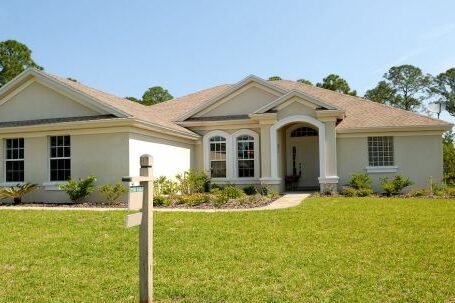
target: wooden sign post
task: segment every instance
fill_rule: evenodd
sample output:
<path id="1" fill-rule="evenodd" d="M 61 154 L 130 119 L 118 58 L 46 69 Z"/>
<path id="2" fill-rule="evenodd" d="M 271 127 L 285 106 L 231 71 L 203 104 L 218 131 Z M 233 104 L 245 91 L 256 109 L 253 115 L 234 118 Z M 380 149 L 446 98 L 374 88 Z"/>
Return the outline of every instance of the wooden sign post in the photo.
<path id="1" fill-rule="evenodd" d="M 153 159 L 151 155 L 142 155 L 140 158 L 140 177 L 123 177 L 122 182 L 139 182 L 143 190 L 142 206 L 136 196 L 133 200 L 129 194 L 128 209 L 142 209 L 142 211 L 134 214 L 128 215 L 126 219 L 126 227 L 140 226 L 139 235 L 139 258 L 140 292 L 140 303 L 149 303 L 153 301 L 153 175 L 152 173 Z"/>

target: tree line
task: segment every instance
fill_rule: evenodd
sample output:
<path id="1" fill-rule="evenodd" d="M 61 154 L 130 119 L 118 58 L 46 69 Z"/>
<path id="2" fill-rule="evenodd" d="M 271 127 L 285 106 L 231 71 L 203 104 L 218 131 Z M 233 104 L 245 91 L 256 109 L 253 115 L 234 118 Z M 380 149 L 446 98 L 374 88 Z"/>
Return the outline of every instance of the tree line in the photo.
<path id="1" fill-rule="evenodd" d="M 455 68 L 450 68 L 434 76 L 423 72 L 420 68 L 408 64 L 392 67 L 386 72 L 376 86 L 366 91 L 363 97 L 369 100 L 410 111 L 425 111 L 425 106 L 430 102 L 438 102 L 445 105 L 445 109 L 455 117 Z M 32 51 L 24 44 L 14 40 L 0 41 L 0 88 L 27 68 L 32 67 L 43 70 L 32 58 Z M 152 105 L 174 98 L 168 90 L 160 86 L 154 86 L 147 89 L 139 99 L 131 96 L 124 98 L 145 105 Z M 357 96 L 357 90 L 352 90 L 347 81 L 337 74 L 330 74 L 319 82 L 315 86 L 350 95 Z M 309 85 L 313 85 L 311 81 L 301 78 L 297 82 Z M 278 76 L 272 76 L 267 80 L 272 81 L 283 80 Z M 77 81 L 72 78 L 67 78 L 72 81 Z"/>

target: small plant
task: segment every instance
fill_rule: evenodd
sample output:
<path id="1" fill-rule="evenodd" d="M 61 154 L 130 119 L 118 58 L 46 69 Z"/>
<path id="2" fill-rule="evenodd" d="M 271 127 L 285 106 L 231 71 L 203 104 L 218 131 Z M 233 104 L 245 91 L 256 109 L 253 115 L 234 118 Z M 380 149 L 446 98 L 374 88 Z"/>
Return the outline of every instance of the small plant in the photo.
<path id="1" fill-rule="evenodd" d="M 221 191 L 217 194 L 212 196 L 214 197 L 213 198 L 212 202 L 215 207 L 219 207 L 225 204 L 229 201 L 229 197 Z"/>
<path id="2" fill-rule="evenodd" d="M 160 176 L 154 180 L 154 189 L 156 194 L 159 195 L 174 195 L 178 192 L 179 188 L 179 184 L 176 182 L 172 180 L 167 179 L 165 176 Z"/>
<path id="3" fill-rule="evenodd" d="M 177 181 L 178 179 L 180 192 L 185 195 L 186 194 L 201 193 L 210 187 L 208 184 L 211 181 L 207 174 L 203 171 L 196 170 L 192 169 L 176 176 Z"/>
<path id="4" fill-rule="evenodd" d="M 351 187 L 347 186 L 345 187 L 343 187 L 340 193 L 340 194 L 345 196 L 348 197 L 356 197 L 357 195 L 357 190 Z"/>
<path id="5" fill-rule="evenodd" d="M 446 195 L 450 197 L 455 197 L 455 187 L 447 187 L 446 190 Z"/>
<path id="6" fill-rule="evenodd" d="M 172 200 L 170 198 L 163 195 L 155 195 L 153 199 L 153 205 L 155 206 L 159 206 L 168 205 L 172 204 Z"/>
<path id="7" fill-rule="evenodd" d="M 414 183 L 408 179 L 410 178 L 405 178 L 400 175 L 396 175 L 391 181 L 388 177 L 380 178 L 380 183 L 387 196 L 397 195 L 398 194 L 402 193 L 403 189 L 413 184 Z"/>
<path id="8" fill-rule="evenodd" d="M 357 174 L 353 174 L 349 182 L 349 186 L 357 190 L 366 189 L 372 189 L 372 181 L 369 175 L 365 174 L 359 174 L 361 173 Z"/>
<path id="9" fill-rule="evenodd" d="M 421 197 L 428 196 L 429 194 L 429 192 L 425 189 L 415 189 L 413 190 L 412 190 L 407 194 L 411 197 Z"/>
<path id="10" fill-rule="evenodd" d="M 94 182 L 95 184 L 96 178 L 93 176 L 89 176 L 84 179 L 79 179 L 79 181 L 73 180 L 75 179 L 70 179 L 67 183 L 60 185 L 60 188 L 68 194 L 72 202 L 76 203 L 80 201 L 94 191 L 95 187 Z"/>
<path id="11" fill-rule="evenodd" d="M 0 199 L 11 198 L 13 199 L 13 204 L 20 204 L 22 201 L 22 197 L 26 194 L 31 192 L 37 189 L 39 185 L 30 183 L 26 183 L 24 184 L 18 184 L 15 186 L 8 187 L 4 187 L 0 189 Z"/>
<path id="12" fill-rule="evenodd" d="M 225 187 L 222 190 L 222 194 L 226 196 L 229 199 L 236 199 L 244 195 L 243 191 L 237 187 L 230 185 Z"/>
<path id="13" fill-rule="evenodd" d="M 107 184 L 100 186 L 99 191 L 105 198 L 108 204 L 112 204 L 116 202 L 120 197 L 128 192 L 128 188 L 123 184 L 122 183 L 118 183 L 116 184 Z"/>
<path id="14" fill-rule="evenodd" d="M 258 193 L 262 195 L 263 196 L 267 196 L 270 190 L 271 189 L 267 186 L 263 185 L 261 185 L 258 190 Z"/>
<path id="15" fill-rule="evenodd" d="M 195 194 L 187 195 L 182 195 L 177 197 L 178 203 L 181 204 L 185 204 L 191 206 L 196 206 L 205 203 L 209 202 L 209 195 L 205 193 L 193 193 Z"/>
<path id="16" fill-rule="evenodd" d="M 247 186 L 243 188 L 243 192 L 247 195 L 253 195 L 257 194 L 257 188 L 255 186 L 251 185 L 249 186 Z"/>
<path id="17" fill-rule="evenodd" d="M 271 190 L 270 190 L 268 194 L 268 195 L 271 199 L 275 199 L 279 197 L 280 196 L 279 192 Z"/>

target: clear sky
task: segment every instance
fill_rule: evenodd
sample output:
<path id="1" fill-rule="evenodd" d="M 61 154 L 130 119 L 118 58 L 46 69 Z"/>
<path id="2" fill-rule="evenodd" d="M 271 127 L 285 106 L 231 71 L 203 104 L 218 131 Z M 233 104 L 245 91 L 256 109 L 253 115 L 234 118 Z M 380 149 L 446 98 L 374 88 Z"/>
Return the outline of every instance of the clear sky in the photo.
<path id="1" fill-rule="evenodd" d="M 164 86 L 176 97 L 218 84 L 236 82 L 250 74 L 266 78 L 274 74 L 292 80 L 304 78 L 317 82 L 330 73 L 337 73 L 346 79 L 361 95 L 378 82 L 390 66 L 404 64 L 411 64 L 421 67 L 425 72 L 435 74 L 455 66 L 455 1 L 418 1 L 353 1 L 233 1 L 172 1 L 118 1 L 79 0 L 75 1 L 12 1 L 0 0 L 0 17 L 1 23 L 0 40 L 14 39 L 24 43 L 32 49 L 35 61 L 51 73 L 74 78 L 81 82 L 116 95 L 140 97 L 146 88 L 156 85 Z"/>

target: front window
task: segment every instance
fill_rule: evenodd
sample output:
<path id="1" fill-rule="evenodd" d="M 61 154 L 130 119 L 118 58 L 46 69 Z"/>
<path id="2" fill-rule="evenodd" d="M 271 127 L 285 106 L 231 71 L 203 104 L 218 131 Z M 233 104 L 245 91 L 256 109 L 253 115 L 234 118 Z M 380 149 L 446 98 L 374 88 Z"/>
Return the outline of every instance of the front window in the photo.
<path id="1" fill-rule="evenodd" d="M 393 137 L 389 136 L 378 136 L 376 137 L 368 137 L 368 150 L 369 166 L 374 166 L 378 167 L 385 166 L 394 166 L 394 154 Z"/>
<path id="2" fill-rule="evenodd" d="M 6 146 L 5 150 L 6 154 L 5 161 L 5 174 L 6 172 L 5 178 L 6 182 L 24 182 L 24 138 L 12 138 L 10 139 L 6 139 Z"/>
<path id="3" fill-rule="evenodd" d="M 219 136 L 215 136 L 210 138 L 210 170 L 212 178 L 226 178 L 226 138 Z"/>
<path id="4" fill-rule="evenodd" d="M 237 138 L 237 150 L 238 172 L 238 177 L 254 177 L 255 173 L 254 169 L 255 163 L 254 140 L 253 136 L 247 135 L 242 135 Z"/>
<path id="5" fill-rule="evenodd" d="M 70 136 L 51 136 L 50 139 L 50 181 L 66 181 L 70 179 L 71 173 L 71 159 Z"/>
<path id="6" fill-rule="evenodd" d="M 318 134 L 317 130 L 314 129 L 309 127 L 299 127 L 291 132 L 291 137 L 304 137 L 313 136 L 317 136 Z"/>

